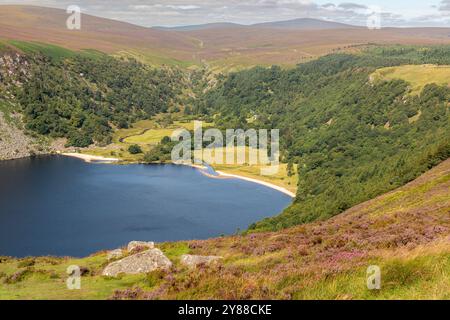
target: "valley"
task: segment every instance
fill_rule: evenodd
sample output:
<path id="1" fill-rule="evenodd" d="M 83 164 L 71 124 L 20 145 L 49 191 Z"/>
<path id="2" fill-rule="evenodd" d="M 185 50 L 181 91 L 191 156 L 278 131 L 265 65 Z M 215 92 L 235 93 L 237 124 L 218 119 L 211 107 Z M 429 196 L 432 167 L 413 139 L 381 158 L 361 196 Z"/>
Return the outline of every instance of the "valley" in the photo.
<path id="1" fill-rule="evenodd" d="M 373 30 L 348 24 L 306 18 L 255 24 L 209 23 L 178 27 L 145 27 L 83 14 L 83 28 L 75 32 L 65 29 L 66 11 L 45 7 L 2 5 L 0 12 L 0 161 L 0 166 L 2 195 L 0 245 L 0 299 L 104 299 L 123 300 L 272 299 L 289 300 L 332 299 L 450 299 L 450 32 L 448 28 L 384 28 Z M 215 128 L 223 136 L 227 129 L 260 130 L 279 129 L 279 171 L 269 176 L 261 173 L 268 164 L 249 162 L 249 154 L 258 151 L 269 153 L 273 145 L 251 149 L 249 138 L 231 154 L 222 147 L 207 148 L 211 140 L 200 143 L 201 152 L 235 159 L 240 151 L 246 156 L 244 163 L 182 166 L 172 165 L 171 154 L 178 142 L 169 138 L 177 128 L 195 135 L 194 121 L 202 121 L 204 130 Z M 66 290 L 67 268 L 72 265 L 81 266 L 81 290 Z M 381 268 L 382 290 L 367 290 L 368 266 Z M 133 239 L 146 241 L 132 249 Z"/>

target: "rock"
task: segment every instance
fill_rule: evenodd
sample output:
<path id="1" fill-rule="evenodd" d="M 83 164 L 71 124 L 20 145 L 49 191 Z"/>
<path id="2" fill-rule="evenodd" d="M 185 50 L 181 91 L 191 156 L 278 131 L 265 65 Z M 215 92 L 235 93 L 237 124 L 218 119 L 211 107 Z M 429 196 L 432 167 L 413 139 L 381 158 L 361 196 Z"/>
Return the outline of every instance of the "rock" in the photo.
<path id="1" fill-rule="evenodd" d="M 128 244 L 127 249 L 129 252 L 138 251 L 140 250 L 138 249 L 153 249 L 154 247 L 154 242 L 133 241 L 132 241 Z"/>
<path id="2" fill-rule="evenodd" d="M 191 268 L 194 268 L 201 264 L 207 265 L 217 261 L 223 258 L 224 257 L 216 256 L 208 256 L 188 255 L 182 255 L 181 258 L 180 262 L 185 265 Z"/>
<path id="3" fill-rule="evenodd" d="M 110 251 L 109 251 L 107 255 L 107 258 L 108 260 L 115 259 L 119 258 L 123 256 L 123 252 L 122 249 L 118 249 Z"/>
<path id="4" fill-rule="evenodd" d="M 135 274 L 148 273 L 157 270 L 167 270 L 172 266 L 172 262 L 165 256 L 161 250 L 157 249 L 152 249 L 147 251 L 141 252 L 125 258 L 118 261 L 113 262 L 107 266 L 104 270 L 102 274 L 105 276 L 112 276 L 114 277 L 122 273 L 127 274 Z"/>
<path id="5" fill-rule="evenodd" d="M 22 158 L 36 154 L 47 153 L 43 145 L 41 149 L 37 140 L 31 137 L 26 135 L 20 127 L 23 124 L 21 116 L 13 113 L 9 114 L 10 121 L 0 110 L 0 160 L 6 160 Z M 2 96 L 2 91 L 0 86 L 0 96 Z"/>

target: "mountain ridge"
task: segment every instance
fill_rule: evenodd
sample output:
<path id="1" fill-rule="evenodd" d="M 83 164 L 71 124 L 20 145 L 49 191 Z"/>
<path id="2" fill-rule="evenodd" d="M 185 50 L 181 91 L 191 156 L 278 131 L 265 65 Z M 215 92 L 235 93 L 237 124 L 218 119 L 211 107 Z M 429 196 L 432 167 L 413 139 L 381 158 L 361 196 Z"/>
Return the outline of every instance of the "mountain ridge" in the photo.
<path id="1" fill-rule="evenodd" d="M 81 30 L 71 31 L 66 28 L 67 13 L 63 10 L 43 7 L 1 5 L 0 10 L 0 39 L 47 43 L 74 50 L 93 49 L 118 56 L 135 58 L 147 64 L 156 66 L 165 65 L 176 65 L 184 68 L 207 65 L 214 72 L 226 72 L 240 70 L 257 65 L 268 66 L 273 65 L 294 66 L 333 52 L 354 52 L 358 47 L 373 44 L 425 44 L 423 45 L 450 43 L 449 29 L 441 28 L 390 29 L 374 30 L 358 27 L 343 27 L 328 29 L 298 29 L 290 27 L 279 27 L 266 24 L 250 27 L 246 26 L 213 24 L 207 29 L 196 28 L 185 31 L 172 31 L 143 27 L 124 22 L 82 14 Z M 280 22 L 285 24 L 308 21 L 303 19 Z M 330 24 L 330 22 L 320 22 L 320 24 Z"/>
<path id="2" fill-rule="evenodd" d="M 171 27 L 162 27 L 156 26 L 152 28 L 163 30 L 176 31 L 193 31 L 214 29 L 221 28 L 256 28 L 260 27 L 265 28 L 270 28 L 308 30 L 322 30 L 329 29 L 352 28 L 360 28 L 362 27 L 337 22 L 318 19 L 306 18 L 298 18 L 296 19 L 284 20 L 250 24 L 249 25 L 227 22 L 209 23 L 193 25 L 187 25 Z"/>

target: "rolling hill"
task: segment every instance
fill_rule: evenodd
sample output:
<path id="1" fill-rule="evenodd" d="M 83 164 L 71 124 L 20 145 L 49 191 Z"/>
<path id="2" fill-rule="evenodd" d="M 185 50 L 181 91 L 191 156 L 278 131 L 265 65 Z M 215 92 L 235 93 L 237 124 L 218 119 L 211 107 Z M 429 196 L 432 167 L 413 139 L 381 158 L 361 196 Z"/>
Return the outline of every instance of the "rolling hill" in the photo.
<path id="1" fill-rule="evenodd" d="M 282 21 L 268 22 L 264 23 L 254 24 L 253 27 L 270 28 L 294 29 L 305 30 L 319 30 L 342 29 L 350 29 L 348 28 L 356 29 L 361 27 L 354 26 L 346 24 L 316 19 L 306 18 L 297 19 Z"/>
<path id="2" fill-rule="evenodd" d="M 168 31 L 193 31 L 211 29 L 233 28 L 235 28 L 244 27 L 244 26 L 240 24 L 230 23 L 206 23 L 208 24 L 190 25 L 185 26 L 167 27 L 153 27 L 151 28 L 156 29 Z"/>
<path id="3" fill-rule="evenodd" d="M 82 29 L 78 31 L 66 30 L 65 23 L 68 16 L 64 10 L 29 6 L 1 6 L 0 15 L 0 39 L 9 39 L 27 41 L 34 41 L 59 45 L 71 49 L 96 49 L 107 53 L 125 56 L 133 56 L 148 64 L 176 64 L 186 66 L 205 63 L 217 71 L 239 69 L 260 64 L 265 65 L 278 64 L 291 66 L 301 62 L 308 61 L 331 52 L 356 50 L 355 46 L 366 45 L 370 43 L 385 44 L 435 44 L 450 43 L 450 30 L 445 28 L 421 28 L 401 29 L 389 28 L 375 31 L 362 28 L 357 28 L 331 22 L 308 19 L 299 19 L 290 21 L 266 23 L 252 26 L 243 26 L 232 24 L 212 24 L 205 26 L 197 26 L 185 27 L 180 30 L 170 30 L 158 28 L 146 28 L 122 22 L 86 15 L 82 15 Z"/>
<path id="4" fill-rule="evenodd" d="M 152 27 L 158 29 L 172 31 L 188 31 L 209 30 L 214 29 L 237 28 L 253 28 L 251 27 L 261 28 L 294 29 L 301 30 L 317 30 L 336 29 L 361 28 L 359 27 L 335 22 L 316 19 L 304 18 L 290 20 L 269 22 L 247 25 L 232 23 L 210 23 L 197 25 L 193 25 L 170 27 Z"/>
<path id="5" fill-rule="evenodd" d="M 11 40 L 33 41 L 58 45 L 70 49 L 94 49 L 110 54 L 128 50 L 134 48 L 145 54 L 187 61 L 192 60 L 192 54 L 197 46 L 196 42 L 188 37 L 173 32 L 169 33 L 159 30 L 142 27 L 118 21 L 82 14 L 82 30 L 71 31 L 66 28 L 66 21 L 68 16 L 64 10 L 30 6 L 1 6 L 0 13 L 0 38 Z"/>

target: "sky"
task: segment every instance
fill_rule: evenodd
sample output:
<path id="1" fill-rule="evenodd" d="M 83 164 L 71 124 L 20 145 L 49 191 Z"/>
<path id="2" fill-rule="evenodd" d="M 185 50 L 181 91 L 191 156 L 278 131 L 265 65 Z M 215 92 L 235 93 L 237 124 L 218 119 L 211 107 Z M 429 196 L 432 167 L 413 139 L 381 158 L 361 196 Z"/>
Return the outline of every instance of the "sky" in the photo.
<path id="1" fill-rule="evenodd" d="M 244 24 L 249 24 L 272 21 L 288 20 L 298 18 L 315 18 L 365 26 L 369 17 L 373 17 L 375 12 L 381 19 L 381 27 L 439 26 L 450 27 L 450 0 L 351 0 L 347 1 L 321 0 L 128 0 L 36 0 L 10 1 L 0 0 L 0 4 L 22 4 L 60 8 L 64 9 L 71 5 L 78 5 L 84 13 L 124 21 L 143 26 L 175 26 L 199 24 L 217 22 L 230 22 Z"/>

